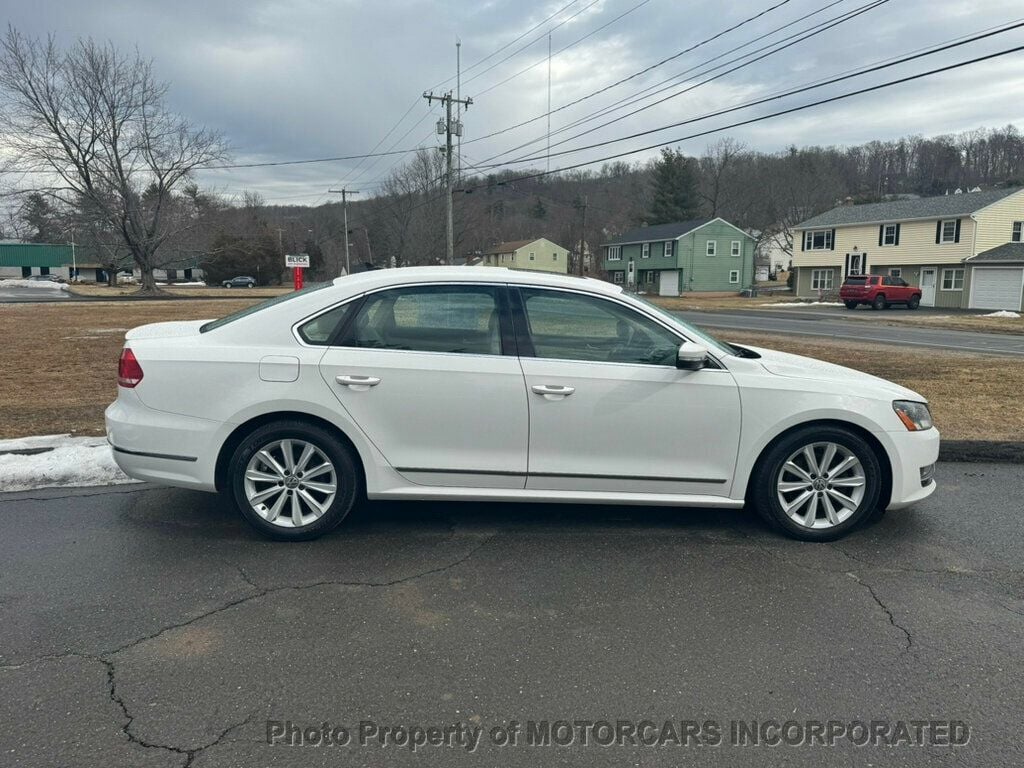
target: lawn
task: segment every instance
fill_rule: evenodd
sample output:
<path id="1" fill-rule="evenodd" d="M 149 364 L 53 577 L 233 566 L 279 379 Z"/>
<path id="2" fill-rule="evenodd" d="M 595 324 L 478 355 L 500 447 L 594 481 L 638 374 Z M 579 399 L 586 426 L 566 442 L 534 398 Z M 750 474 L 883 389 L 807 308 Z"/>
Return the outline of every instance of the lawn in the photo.
<path id="1" fill-rule="evenodd" d="M 240 309 L 251 302 L 238 300 L 162 301 L 139 302 L 95 302 L 0 305 L 0 393 L 0 439 L 50 433 L 103 434 L 102 411 L 116 395 L 116 366 L 126 329 L 149 322 L 212 318 Z M 1024 360 L 978 355 L 900 349 L 861 343 L 849 343 L 722 330 L 722 338 L 814 356 L 888 378 L 921 392 L 931 400 L 937 423 L 947 438 L 986 440 L 1020 440 L 1019 425 L 1024 423 Z"/>
<path id="2" fill-rule="evenodd" d="M 170 295 L 197 298 L 264 298 L 278 295 L 293 290 L 292 286 L 282 286 L 247 288 L 230 288 L 186 285 L 180 286 L 170 285 L 159 288 Z M 103 284 L 80 283 L 69 286 L 72 293 L 93 298 L 116 298 L 133 295 L 139 291 L 139 285 L 125 284 L 112 287 Z"/>

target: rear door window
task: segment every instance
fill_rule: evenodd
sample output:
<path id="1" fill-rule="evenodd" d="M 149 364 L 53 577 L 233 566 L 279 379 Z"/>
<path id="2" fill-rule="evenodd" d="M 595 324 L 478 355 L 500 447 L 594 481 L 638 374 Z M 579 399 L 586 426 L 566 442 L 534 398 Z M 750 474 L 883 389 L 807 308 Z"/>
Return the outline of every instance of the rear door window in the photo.
<path id="1" fill-rule="evenodd" d="M 368 295 L 344 334 L 340 346 L 444 353 L 502 355 L 502 343 L 499 286 L 454 286 L 420 286 L 388 290 Z"/>

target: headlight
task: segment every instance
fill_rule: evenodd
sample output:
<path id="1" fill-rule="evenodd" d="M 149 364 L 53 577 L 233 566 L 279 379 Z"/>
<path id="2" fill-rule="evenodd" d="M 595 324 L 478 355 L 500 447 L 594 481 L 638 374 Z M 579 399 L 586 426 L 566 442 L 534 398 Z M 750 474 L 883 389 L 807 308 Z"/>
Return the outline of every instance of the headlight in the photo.
<path id="1" fill-rule="evenodd" d="M 920 431 L 932 428 L 933 424 L 930 412 L 927 404 L 918 402 L 898 400 L 893 402 L 893 408 L 897 415 L 909 431 Z"/>

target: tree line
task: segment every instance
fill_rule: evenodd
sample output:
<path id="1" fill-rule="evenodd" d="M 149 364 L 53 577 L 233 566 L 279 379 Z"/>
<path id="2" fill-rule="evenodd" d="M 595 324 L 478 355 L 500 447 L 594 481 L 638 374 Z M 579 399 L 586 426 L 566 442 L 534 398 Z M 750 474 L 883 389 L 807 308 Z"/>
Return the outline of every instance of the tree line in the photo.
<path id="1" fill-rule="evenodd" d="M 167 109 L 167 85 L 158 79 L 149 60 L 88 39 L 62 50 L 53 39 L 32 39 L 10 27 L 0 42 L 0 130 L 7 145 L 4 194 L 20 201 L 4 224 L 2 234 L 38 242 L 68 242 L 71 237 L 116 280 L 117 270 L 134 267 L 142 274 L 142 291 L 158 291 L 152 270 L 200 265 L 211 282 L 246 273 L 265 285 L 284 278 L 282 253 L 309 252 L 314 280 L 343 274 L 347 239 L 353 268 L 441 264 L 445 249 L 443 158 L 436 150 L 423 149 L 389 172 L 376 196 L 350 203 L 347 233 L 340 201 L 315 206 L 270 206 L 255 192 L 234 200 L 200 188 L 194 180 L 197 169 L 223 162 L 230 156 L 225 138 Z M 845 200 L 872 202 L 902 195 L 935 195 L 973 188 L 1024 184 L 1024 139 L 1013 125 L 931 137 L 913 136 L 852 146 L 792 146 L 780 152 L 761 152 L 726 136 L 693 157 L 671 147 L 646 162 L 612 162 L 596 168 L 534 176 L 528 168 L 476 175 L 471 168 L 457 180 L 455 203 L 456 254 L 461 260 L 483 253 L 498 242 L 544 236 L 577 253 L 597 255 L 601 243 L 639 225 L 720 216 L 792 252 L 792 226 Z"/>

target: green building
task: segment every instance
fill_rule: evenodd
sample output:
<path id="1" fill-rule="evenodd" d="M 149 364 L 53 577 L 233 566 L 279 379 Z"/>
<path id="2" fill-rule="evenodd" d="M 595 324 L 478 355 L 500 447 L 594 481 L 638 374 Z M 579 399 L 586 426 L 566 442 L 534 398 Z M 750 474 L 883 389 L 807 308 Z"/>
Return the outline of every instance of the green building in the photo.
<path id="1" fill-rule="evenodd" d="M 632 230 L 603 245 L 603 266 L 612 282 L 629 286 L 634 290 L 666 296 L 677 296 L 685 292 L 738 291 L 751 286 L 754 280 L 754 260 L 755 240 L 747 233 L 721 218 L 710 218 L 650 226 Z"/>

